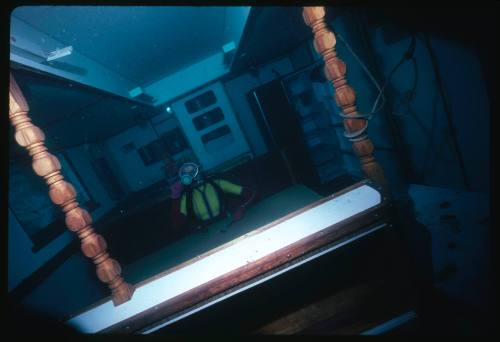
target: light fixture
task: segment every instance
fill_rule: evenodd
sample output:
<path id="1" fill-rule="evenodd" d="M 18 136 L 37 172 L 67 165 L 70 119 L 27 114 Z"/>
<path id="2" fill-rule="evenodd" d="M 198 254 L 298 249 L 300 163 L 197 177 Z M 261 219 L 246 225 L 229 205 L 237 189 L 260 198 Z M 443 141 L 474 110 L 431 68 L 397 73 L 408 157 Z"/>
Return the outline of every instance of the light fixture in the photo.
<path id="1" fill-rule="evenodd" d="M 47 54 L 47 62 L 61 58 L 72 54 L 73 50 L 73 48 L 72 46 L 68 46 L 61 49 L 57 49 Z"/>
<path id="2" fill-rule="evenodd" d="M 152 103 L 156 101 L 156 99 L 149 95 L 145 93 L 141 87 L 137 87 L 128 91 L 130 97 L 133 98 L 143 101 L 143 102 Z"/>
<path id="3" fill-rule="evenodd" d="M 234 56 L 236 50 L 236 46 L 234 42 L 232 41 L 230 41 L 230 42 L 222 46 L 223 54 L 223 59 L 224 65 L 229 66 L 231 63 Z"/>

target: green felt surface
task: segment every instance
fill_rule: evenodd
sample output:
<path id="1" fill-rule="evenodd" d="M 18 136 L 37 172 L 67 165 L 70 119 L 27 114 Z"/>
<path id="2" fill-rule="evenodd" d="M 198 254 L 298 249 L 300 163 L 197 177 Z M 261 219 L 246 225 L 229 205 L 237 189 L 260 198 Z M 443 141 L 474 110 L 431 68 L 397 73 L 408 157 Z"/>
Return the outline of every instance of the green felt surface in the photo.
<path id="1" fill-rule="evenodd" d="M 245 234 L 318 200 L 322 197 L 307 187 L 301 185 L 297 185 L 288 188 L 249 207 L 243 219 L 233 223 L 229 228 L 225 227 L 229 221 L 228 217 L 209 226 L 207 232 L 190 234 L 158 251 L 124 267 L 122 272 L 127 281 L 134 284 L 144 280 L 208 251 L 237 238 Z"/>

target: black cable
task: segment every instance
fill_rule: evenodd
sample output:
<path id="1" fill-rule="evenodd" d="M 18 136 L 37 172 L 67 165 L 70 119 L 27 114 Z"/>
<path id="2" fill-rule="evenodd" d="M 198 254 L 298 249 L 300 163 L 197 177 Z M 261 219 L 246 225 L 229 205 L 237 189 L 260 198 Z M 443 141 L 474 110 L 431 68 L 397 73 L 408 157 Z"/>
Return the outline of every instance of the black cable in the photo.
<path id="1" fill-rule="evenodd" d="M 418 82 L 418 65 L 415 57 L 413 56 L 411 59 L 413 66 L 413 72 L 414 78 L 412 87 L 405 99 L 404 103 L 402 105 L 406 107 L 406 112 L 411 115 L 405 115 L 397 114 L 393 112 L 392 115 L 403 116 L 408 116 L 413 118 L 427 138 L 428 140 L 427 146 L 425 150 L 426 162 L 430 160 L 429 156 L 430 156 L 432 148 L 434 144 L 433 138 L 434 134 L 434 127 L 436 123 L 436 110 L 435 105 L 436 101 L 433 101 L 434 105 L 433 106 L 432 117 L 431 132 L 427 131 L 425 125 L 419 118 L 411 106 L 411 103 L 415 97 L 416 89 Z M 426 167 L 426 165 L 422 165 L 421 169 L 418 176 L 415 181 L 421 182 L 424 180 L 428 169 L 433 167 Z M 435 154 L 442 154 L 438 151 L 435 151 Z"/>
<path id="2" fill-rule="evenodd" d="M 383 111 L 392 139 L 392 143 L 396 154 L 400 161 L 403 176 L 407 181 L 414 178 L 411 159 L 409 157 L 409 153 L 405 153 L 405 149 L 404 142 L 398 123 L 389 112 L 388 110 Z M 412 58 L 415 51 L 416 43 L 416 37 L 410 32 L 412 39 L 406 51 L 399 62 L 392 68 L 385 80 L 384 85 L 380 88 L 384 91 L 394 74 L 405 61 Z M 358 15 L 354 16 L 354 18 L 357 22 L 361 30 L 361 35 L 366 46 L 370 48 L 368 50 L 373 60 L 376 60 L 374 53 L 374 49 L 371 43 L 370 36 L 367 28 L 366 17 L 357 12 Z M 383 105 L 376 110 L 382 110 Z"/>
<path id="3" fill-rule="evenodd" d="M 405 98 L 403 105 L 406 109 L 405 113 L 409 113 L 412 115 L 406 115 L 396 114 L 392 109 L 391 113 L 392 115 L 403 116 L 401 117 L 407 116 L 412 117 L 421 130 L 426 136 L 428 140 L 428 145 L 427 150 L 429 150 L 432 144 L 432 137 L 431 133 L 427 131 L 425 125 L 419 118 L 411 106 L 411 102 L 414 100 L 417 86 L 418 84 L 418 64 L 414 55 L 410 59 L 412 63 L 413 67 L 413 83 L 411 89 Z M 422 166 L 420 172 L 415 172 L 419 176 L 415 175 L 415 181 L 420 182 L 425 178 L 425 166 Z M 415 45 L 413 45 L 412 49 L 414 52 Z"/>
<path id="4" fill-rule="evenodd" d="M 435 128 L 436 120 L 435 122 L 436 116 L 436 109 L 434 104 L 433 106 L 432 115 L 431 132 L 427 131 L 425 124 L 420 120 L 418 116 L 410 105 L 408 100 L 407 107 L 407 111 L 411 113 L 410 117 L 413 118 L 427 138 L 427 145 L 425 151 L 425 155 L 424 162 L 421 167 L 419 174 L 415 181 L 422 182 L 425 178 L 426 173 L 429 168 L 425 167 L 430 159 L 429 157 L 431 154 L 432 148 L 434 144 L 434 136 Z M 439 154 L 435 150 L 435 155 Z M 436 101 L 432 102 L 435 103 Z"/>
<path id="5" fill-rule="evenodd" d="M 452 113 L 450 107 L 448 100 L 445 93 L 443 83 L 439 69 L 438 61 L 433 48 L 429 37 L 427 33 L 424 33 L 424 41 L 425 45 L 428 50 L 431 59 L 431 63 L 436 77 L 436 81 L 443 103 L 443 107 L 446 114 L 448 126 L 453 143 L 454 148 L 462 175 L 464 184 L 467 190 L 471 192 L 471 187 L 466 172 L 465 165 L 461 151 L 459 145 Z"/>
<path id="6" fill-rule="evenodd" d="M 382 89 L 389 83 L 392 78 L 393 75 L 397 70 L 405 61 L 410 60 L 415 60 L 414 55 L 416 43 L 416 39 L 415 36 L 412 36 L 412 40 L 411 40 L 406 52 L 404 54 L 401 59 L 393 68 L 390 72 L 386 80 Z M 416 87 L 416 84 L 413 85 Z"/>
<path id="7" fill-rule="evenodd" d="M 416 89 L 418 82 L 418 65 L 415 57 L 413 56 L 411 59 L 413 66 L 414 72 L 414 76 L 413 85 L 411 90 L 407 99 L 408 104 L 409 103 L 413 100 L 415 95 Z"/>
<path id="8" fill-rule="evenodd" d="M 385 103 L 384 94 L 385 88 L 387 87 L 393 75 L 404 62 L 408 60 L 413 59 L 416 43 L 416 38 L 412 34 L 412 39 L 408 48 L 404 54 L 399 62 L 393 67 L 385 81 L 383 85 L 379 90 L 379 94 L 370 113 L 366 114 L 360 113 L 353 115 L 346 115 L 341 112 L 339 114 L 342 118 L 347 119 L 362 119 L 366 120 L 364 127 L 357 131 L 350 133 L 344 131 L 344 136 L 353 142 L 365 139 L 367 135 L 366 136 L 365 132 L 368 126 L 368 122 L 372 117 L 372 115 L 382 109 L 384 103 L 376 108 L 381 95 Z M 349 45 L 341 35 L 337 33 L 337 35 L 351 53 L 369 75 L 371 78 L 371 74 L 364 64 L 354 52 Z"/>
<path id="9" fill-rule="evenodd" d="M 397 154 L 401 160 L 405 162 L 405 166 L 407 177 L 410 179 L 415 178 L 414 177 L 411 165 L 411 161 L 406 155 L 404 150 L 404 146 L 403 142 L 404 140 L 401 136 L 401 131 L 397 123 L 393 120 L 392 115 L 386 115 L 387 119 L 394 138 L 396 142 L 396 148 Z M 414 59 L 414 55 L 416 43 L 416 37 L 412 34 L 410 43 L 406 51 L 403 55 L 398 63 L 392 68 L 387 77 L 381 89 L 383 92 L 392 79 L 392 78 L 395 73 L 406 61 Z"/>
<path id="10" fill-rule="evenodd" d="M 414 71 L 414 78 L 412 87 L 409 93 L 408 93 L 405 101 L 407 110 L 412 114 L 411 116 L 429 139 L 428 152 L 432 147 L 433 143 L 431 134 L 425 129 L 425 125 L 418 119 L 418 117 L 410 106 L 410 102 L 414 99 L 418 82 L 418 65 L 414 54 L 416 46 L 416 38 L 415 34 L 412 34 L 412 39 L 407 50 L 399 62 L 392 68 L 381 89 L 385 88 L 392 78 L 393 75 L 406 60 L 410 60 L 412 63 Z M 452 138 L 454 141 L 454 146 L 461 164 L 462 173 L 464 176 L 464 182 L 470 191 L 470 188 L 468 180 L 465 173 L 464 163 L 459 150 L 455 132 L 452 128 L 454 127 L 448 103 L 445 103 L 445 110 L 447 110 L 448 119 L 448 123 L 452 132 Z M 446 101 L 444 95 L 441 79 L 436 67 L 437 64 L 434 58 L 433 63 L 434 70 L 438 78 L 439 90 L 444 102 Z M 423 178 L 425 175 L 425 167 L 421 169 L 421 174 L 419 178 Z M 435 110 L 433 116 L 435 118 Z M 433 127 L 435 122 L 433 119 Z M 391 124 L 397 125 L 391 122 Z"/>

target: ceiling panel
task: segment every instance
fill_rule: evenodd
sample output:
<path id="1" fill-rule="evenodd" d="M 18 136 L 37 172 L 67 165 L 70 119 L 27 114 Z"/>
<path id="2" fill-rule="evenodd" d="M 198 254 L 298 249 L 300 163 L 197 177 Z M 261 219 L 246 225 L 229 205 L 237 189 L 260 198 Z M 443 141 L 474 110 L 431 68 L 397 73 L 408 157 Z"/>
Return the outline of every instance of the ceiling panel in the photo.
<path id="1" fill-rule="evenodd" d="M 32 122 L 43 130 L 46 136 L 47 147 L 57 150 L 62 148 L 105 139 L 144 121 L 143 119 L 154 115 L 161 109 L 136 103 L 64 80 L 23 70 L 13 69 L 12 73 L 20 87 L 29 105 Z M 14 147 L 14 142 L 11 146 L 11 153 L 18 154 L 19 150 Z"/>
<path id="2" fill-rule="evenodd" d="M 235 61 L 233 65 L 233 70 L 241 70 L 252 65 L 256 66 L 283 55 L 307 39 L 312 39 L 312 31 L 304 22 L 302 15 L 302 7 L 298 6 L 278 7 L 265 6 L 267 7 L 253 7 L 251 15 L 248 20 L 248 27 L 241 41 Z"/>
<path id="3" fill-rule="evenodd" d="M 223 43 L 226 7 L 155 6 L 24 6 L 16 9 L 12 14 L 40 31 L 49 35 L 67 45 L 71 45 L 78 51 L 131 80 L 143 86 L 153 82 L 173 72 L 203 59 L 221 50 Z"/>
<path id="4" fill-rule="evenodd" d="M 109 98 L 100 102 L 95 105 L 84 110 L 81 113 L 83 117 L 82 121 L 88 121 L 92 126 L 92 131 L 87 134 L 92 134 L 94 139 L 99 140 L 104 139 L 119 133 L 125 129 L 137 124 L 144 123 L 147 117 L 154 115 L 158 110 L 152 107 L 146 107 L 140 106 L 114 98 Z"/>
<path id="5" fill-rule="evenodd" d="M 37 123 L 42 127 L 61 120 L 98 101 L 104 96 L 100 93 L 92 91 L 82 91 L 82 87 L 74 84 L 74 82 L 43 76 L 32 72 L 15 70 L 17 71 L 12 71 L 17 82 L 23 93 L 28 100 L 33 121 Z"/>
<path id="6" fill-rule="evenodd" d="M 123 131 L 135 125 L 147 122 L 146 118 L 155 114 L 159 110 L 153 107 L 140 106 L 136 104 L 116 98 L 107 97 L 101 101 L 83 109 L 76 114 L 65 120 L 46 128 L 46 135 L 59 146 L 68 146 L 104 140 Z"/>

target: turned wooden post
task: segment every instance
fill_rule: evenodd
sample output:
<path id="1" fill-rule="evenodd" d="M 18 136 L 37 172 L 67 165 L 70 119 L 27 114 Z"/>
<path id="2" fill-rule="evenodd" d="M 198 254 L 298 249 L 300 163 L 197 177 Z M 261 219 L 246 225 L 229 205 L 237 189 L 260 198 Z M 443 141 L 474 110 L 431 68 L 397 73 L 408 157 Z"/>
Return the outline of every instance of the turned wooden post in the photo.
<path id="1" fill-rule="evenodd" d="M 133 286 L 125 282 L 121 275 L 121 268 L 118 262 L 110 257 L 107 251 L 106 242 L 102 236 L 94 232 L 91 225 L 92 221 L 91 215 L 85 210 L 81 208 L 76 200 L 76 191 L 70 183 L 65 181 L 61 171 L 61 166 L 56 156 L 50 154 L 44 143 L 45 137 L 43 131 L 32 123 L 28 115 L 29 106 L 11 73 L 9 92 L 9 116 L 11 123 L 15 129 L 15 139 L 19 145 L 27 149 L 32 159 L 32 167 L 37 175 L 43 177 L 49 187 L 49 196 L 53 203 L 61 207 L 65 215 L 65 222 L 68 229 L 77 234 L 81 241 L 81 250 L 85 256 L 92 259 L 96 266 L 98 278 L 103 282 L 107 283 L 112 292 L 112 299 L 115 306 L 130 300 L 134 291 Z"/>
<path id="2" fill-rule="evenodd" d="M 325 65 L 324 71 L 327 78 L 332 82 L 335 92 L 335 99 L 337 104 L 342 110 L 344 121 L 345 135 L 349 140 L 353 142 L 353 150 L 360 160 L 362 170 L 366 176 L 381 186 L 386 192 L 387 185 L 382 168 L 375 159 L 373 155 L 374 147 L 366 132 L 368 122 L 366 116 L 358 113 L 355 102 L 356 100 L 356 95 L 352 87 L 348 85 L 346 78 L 346 65 L 337 55 L 335 50 L 336 38 L 334 34 L 327 26 L 325 19 L 325 9 L 321 6 L 315 7 L 304 7 L 303 12 L 303 17 L 306 24 L 311 27 L 314 35 L 314 46 L 316 51 L 322 55 Z"/>

